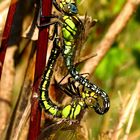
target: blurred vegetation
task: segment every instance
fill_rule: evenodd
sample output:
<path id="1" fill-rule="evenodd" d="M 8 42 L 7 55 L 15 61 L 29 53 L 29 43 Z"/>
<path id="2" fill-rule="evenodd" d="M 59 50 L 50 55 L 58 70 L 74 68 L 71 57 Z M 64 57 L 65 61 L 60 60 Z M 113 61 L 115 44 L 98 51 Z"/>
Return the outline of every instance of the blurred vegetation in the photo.
<path id="1" fill-rule="evenodd" d="M 112 46 L 112 47 L 97 68 L 93 79 L 100 85 L 109 92 L 109 95 L 111 99 L 111 108 L 108 114 L 109 115 L 108 122 L 109 120 L 108 128 L 104 130 L 103 131 L 114 129 L 113 125 L 117 125 L 119 112 L 121 106 L 121 102 L 118 93 L 119 91 L 121 94 L 122 98 L 126 98 L 128 94 L 132 94 L 132 92 L 135 88 L 136 84 L 140 77 L 140 21 L 140 5 L 131 19 L 126 27 L 119 35 Z M 106 32 L 106 30 L 110 25 L 118 14 L 125 2 L 125 0 L 101 0 L 97 1 L 90 0 L 86 1 L 82 1 L 84 2 L 80 5 L 80 9 L 81 7 L 80 13 L 84 13 L 86 12 L 91 16 L 94 18 L 98 19 L 99 21 L 93 29 L 93 31 L 89 40 L 90 47 L 95 47 L 96 45 L 101 39 Z M 97 118 L 93 121 L 92 132 L 91 140 L 92 138 L 97 139 L 98 135 L 101 130 L 101 127 L 105 128 L 104 127 L 102 123 L 101 118 L 97 116 L 95 117 L 98 117 L 98 123 L 94 124 L 95 123 Z M 131 129 L 133 133 L 137 130 L 140 130 L 139 123 L 139 116 L 140 110 L 137 110 L 136 114 L 134 118 L 134 122 Z M 140 135 L 137 139 L 138 140 L 140 139 Z"/>
<path id="2" fill-rule="evenodd" d="M 110 97 L 111 107 L 108 113 L 103 116 L 100 116 L 91 111 L 89 111 L 84 120 L 87 126 L 89 134 L 89 140 L 94 140 L 101 139 L 105 140 L 111 139 L 112 134 L 116 127 L 121 113 L 121 108 L 126 105 L 128 101 L 127 99 L 128 95 L 131 95 L 135 88 L 138 80 L 140 79 L 140 4 L 135 13 L 123 31 L 119 35 L 109 51 L 97 68 L 92 78 L 92 80 L 96 83 L 101 87 L 107 91 Z M 120 11 L 126 1 L 124 0 L 97 0 L 99 1 L 91 0 L 77 0 L 79 4 L 79 12 L 81 16 L 86 13 L 94 19 L 98 19 L 98 22 L 89 35 L 86 48 L 86 53 L 89 54 L 91 47 L 96 48 L 96 46 L 101 40 L 106 32 L 108 28 Z M 138 140 L 140 139 L 140 135 L 138 136 L 136 135 L 140 134 L 140 118 L 139 120 L 140 112 L 139 107 L 140 103 L 138 103 L 137 109 L 132 126 L 130 133 L 131 140 Z M 15 62 L 20 59 L 16 65 L 16 72 L 18 72 L 21 67 L 20 67 L 25 60 L 27 60 L 23 58 L 28 56 L 25 55 L 28 51 L 20 47 L 24 45 L 27 40 L 22 38 L 23 44 L 21 44 L 17 52 L 21 53 L 17 55 Z M 15 92 L 12 97 L 14 100 L 13 104 L 15 105 L 16 97 L 19 91 L 19 87 L 18 83 L 19 83 L 21 88 L 21 82 L 17 82 L 17 87 L 13 88 Z M 20 71 L 16 76 L 25 76 L 21 73 L 24 71 L 24 74 L 26 70 Z M 125 134 L 125 130 L 121 136 L 123 137 Z M 19 77 L 19 81 L 24 78 Z M 123 101 L 126 103 L 123 106 Z M 23 49 L 24 52 L 19 51 Z M 26 20 L 30 21 L 30 18 Z M 2 0 L 0 0 L 1 5 Z M 135 139 L 135 134 L 137 137 Z"/>

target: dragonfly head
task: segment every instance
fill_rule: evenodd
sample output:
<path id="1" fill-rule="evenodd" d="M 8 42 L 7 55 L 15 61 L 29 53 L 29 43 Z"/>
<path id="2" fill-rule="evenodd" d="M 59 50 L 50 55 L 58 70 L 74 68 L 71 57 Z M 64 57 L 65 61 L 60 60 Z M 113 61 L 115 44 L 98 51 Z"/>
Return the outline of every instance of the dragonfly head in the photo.
<path id="1" fill-rule="evenodd" d="M 77 10 L 76 2 L 73 0 L 61 0 L 60 2 L 60 6 L 65 14 L 70 15 L 74 15 L 78 13 L 78 8 Z"/>
<path id="2" fill-rule="evenodd" d="M 93 108 L 94 104 L 95 106 L 96 101 L 93 97 L 89 97 L 85 99 L 85 104 L 86 102 L 87 107 L 92 108 Z"/>
<path id="3" fill-rule="evenodd" d="M 91 91 L 86 91 L 82 93 L 82 97 L 84 98 L 85 103 L 87 106 L 88 107 L 93 108 L 97 101 L 96 102 L 97 97 L 95 93 Z"/>

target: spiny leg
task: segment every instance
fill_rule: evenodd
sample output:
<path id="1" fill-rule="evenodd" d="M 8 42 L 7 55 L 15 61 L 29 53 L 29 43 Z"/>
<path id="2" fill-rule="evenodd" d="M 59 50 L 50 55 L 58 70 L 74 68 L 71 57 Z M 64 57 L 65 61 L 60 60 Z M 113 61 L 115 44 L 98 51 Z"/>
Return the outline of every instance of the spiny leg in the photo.
<path id="1" fill-rule="evenodd" d="M 46 16 L 45 17 L 42 13 L 42 0 L 40 0 L 40 6 L 39 17 L 42 18 L 44 18 L 42 19 L 48 21 L 49 19 L 54 18 L 58 19 L 60 17 L 57 15 L 53 15 L 53 14 Z M 48 26 L 58 23 L 56 24 L 60 24 L 60 22 L 56 21 L 52 21 L 54 22 L 45 23 L 41 24 L 37 23 L 37 27 L 40 28 L 45 28 L 50 27 Z M 54 1 L 56 1 L 54 3 L 57 1 L 53 0 Z M 45 22 L 45 21 L 44 20 L 44 22 Z"/>
<path id="2" fill-rule="evenodd" d="M 74 94 L 75 95 L 73 91 L 68 88 L 68 83 L 63 85 L 60 85 L 60 83 L 57 83 L 55 79 L 55 82 L 58 88 L 64 92 L 64 93 L 73 98 Z"/>
<path id="3" fill-rule="evenodd" d="M 57 18 L 59 16 L 56 15 L 44 16 L 42 12 L 42 0 L 40 0 L 40 5 L 39 16 L 42 18 L 48 19 L 51 18 Z M 58 10 L 58 9 L 62 9 L 60 8 L 57 9 L 56 6 L 57 7 L 61 7 L 57 4 L 56 0 L 53 0 L 53 3 L 56 9 L 59 11 L 61 10 Z"/>
<path id="4" fill-rule="evenodd" d="M 56 0 L 53 0 L 53 4 L 58 11 L 61 12 L 62 12 L 62 10 L 58 3 L 57 4 Z"/>
<path id="5" fill-rule="evenodd" d="M 77 94 L 80 98 L 79 90 L 78 92 L 77 88 L 75 84 L 77 82 L 73 79 L 71 78 L 73 77 L 69 77 L 68 80 L 68 87 L 72 92 L 73 90 L 73 92 L 77 97 Z"/>
<path id="6" fill-rule="evenodd" d="M 67 83 L 65 88 L 64 85 L 60 85 L 60 84 L 56 82 L 56 81 L 55 79 L 55 83 L 59 89 L 69 96 L 72 97 L 73 97 L 73 95 L 69 89 L 68 90 Z"/>
<path id="7" fill-rule="evenodd" d="M 56 24 L 60 24 L 60 22 L 54 21 L 55 22 L 51 22 L 39 25 L 38 23 L 37 26 L 40 30 L 41 29 L 46 28 L 50 26 L 51 25 Z"/>

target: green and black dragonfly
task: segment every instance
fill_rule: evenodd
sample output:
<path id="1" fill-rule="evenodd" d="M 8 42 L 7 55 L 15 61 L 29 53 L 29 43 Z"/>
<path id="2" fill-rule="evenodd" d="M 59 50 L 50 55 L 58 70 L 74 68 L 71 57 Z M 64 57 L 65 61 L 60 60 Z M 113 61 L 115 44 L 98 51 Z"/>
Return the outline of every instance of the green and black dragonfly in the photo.
<path id="1" fill-rule="evenodd" d="M 38 28 L 45 28 L 49 26 L 54 24 L 54 32 L 52 38 L 53 42 L 53 48 L 46 68 L 44 72 L 40 87 L 41 97 L 40 95 L 40 100 L 42 105 L 45 110 L 46 111 L 54 116 L 62 118 L 76 119 L 79 114 L 80 114 L 83 109 L 84 111 L 86 107 L 91 107 L 95 109 L 96 113 L 100 114 L 104 114 L 105 113 L 109 110 L 110 104 L 109 98 L 106 92 L 94 84 L 92 83 L 81 74 L 79 74 L 75 67 L 73 63 L 76 45 L 75 44 L 76 41 L 79 37 L 84 28 L 84 26 L 80 19 L 79 19 L 77 15 L 78 11 L 77 9 L 76 2 L 73 0 L 61 0 L 59 5 L 55 0 L 53 0 L 53 4 L 57 10 L 61 13 L 62 13 L 61 16 L 55 15 L 51 15 L 45 18 L 42 14 L 41 17 L 45 19 L 51 18 L 55 18 L 58 20 L 44 24 L 42 24 L 38 25 Z M 68 87 L 73 87 L 74 91 L 70 90 L 69 89 L 60 87 L 66 92 L 64 93 L 71 95 L 72 97 L 72 103 L 62 108 L 55 105 L 53 103 L 50 99 L 48 95 L 48 90 L 50 82 L 51 77 L 53 72 L 53 67 L 58 56 L 61 51 L 65 61 L 65 63 L 69 72 L 74 79 L 74 81 L 72 82 L 68 81 Z M 103 101 L 103 107 L 100 106 L 97 102 L 93 104 L 91 100 L 97 100 L 99 96 L 100 97 L 101 97 Z M 83 91 L 78 90 L 78 89 L 79 88 L 74 86 L 75 81 L 79 82 L 83 87 Z M 62 38 L 59 37 L 58 32 L 58 26 L 60 26 L 62 31 Z M 91 103 L 89 106 L 88 99 Z"/>

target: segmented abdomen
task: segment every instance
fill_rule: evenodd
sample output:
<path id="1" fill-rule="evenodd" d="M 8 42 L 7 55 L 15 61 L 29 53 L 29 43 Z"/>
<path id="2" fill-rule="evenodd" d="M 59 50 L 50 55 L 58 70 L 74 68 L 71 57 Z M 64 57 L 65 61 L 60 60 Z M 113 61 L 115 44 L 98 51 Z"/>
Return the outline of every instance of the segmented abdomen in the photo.
<path id="1" fill-rule="evenodd" d="M 41 81 L 39 91 L 40 89 L 40 103 L 43 108 L 44 108 L 45 112 L 46 112 L 54 116 L 55 117 L 63 118 L 68 119 L 68 118 L 71 119 L 76 119 L 79 114 L 80 114 L 82 107 L 81 103 L 77 102 L 75 103 L 74 101 L 70 104 L 63 107 L 59 107 L 51 101 L 48 94 L 48 90 L 50 83 L 50 79 L 52 75 L 54 66 L 55 64 L 55 62 L 58 56 L 60 51 L 59 50 L 59 46 L 58 48 L 57 44 L 55 40 L 54 43 L 49 60 L 48 59 L 48 63 L 42 77 L 42 79 Z"/>

